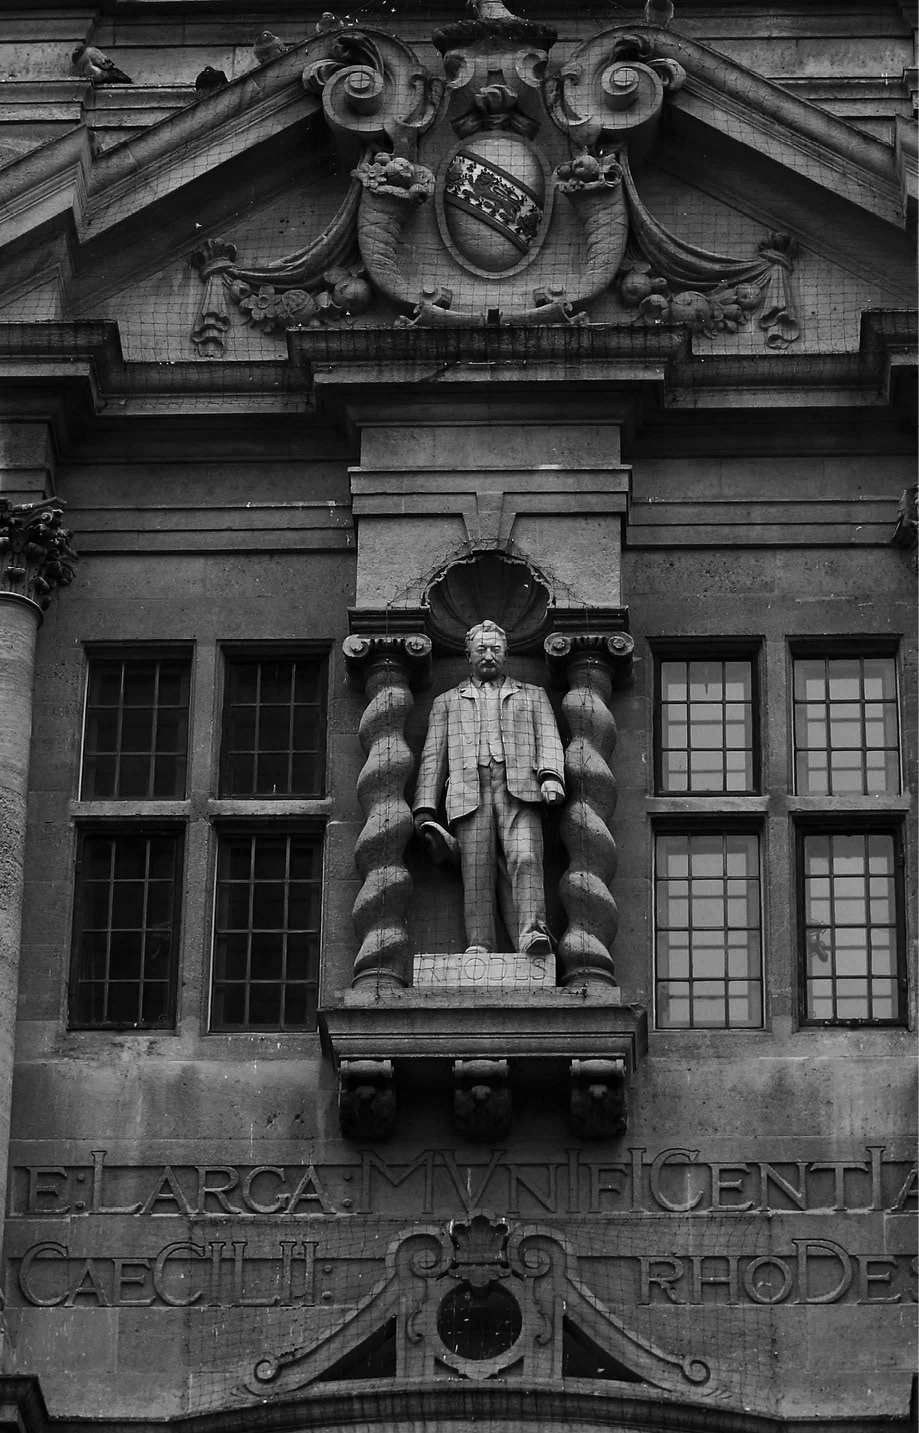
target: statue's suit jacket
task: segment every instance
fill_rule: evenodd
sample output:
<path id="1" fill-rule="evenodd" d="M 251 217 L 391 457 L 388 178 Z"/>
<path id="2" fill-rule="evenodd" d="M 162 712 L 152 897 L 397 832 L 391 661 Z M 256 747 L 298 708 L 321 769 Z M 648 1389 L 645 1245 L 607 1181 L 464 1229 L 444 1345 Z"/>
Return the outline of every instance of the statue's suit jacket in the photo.
<path id="1" fill-rule="evenodd" d="M 446 815 L 449 823 L 473 812 L 479 804 L 478 760 L 481 708 L 471 679 L 437 697 L 433 703 L 419 769 L 413 810 L 436 810 L 446 780 Z M 511 794 L 523 802 L 538 803 L 541 799 L 540 782 L 550 775 L 563 783 L 563 748 L 548 696 L 541 688 L 505 677 L 500 696 L 501 730 L 505 753 L 507 788 Z"/>

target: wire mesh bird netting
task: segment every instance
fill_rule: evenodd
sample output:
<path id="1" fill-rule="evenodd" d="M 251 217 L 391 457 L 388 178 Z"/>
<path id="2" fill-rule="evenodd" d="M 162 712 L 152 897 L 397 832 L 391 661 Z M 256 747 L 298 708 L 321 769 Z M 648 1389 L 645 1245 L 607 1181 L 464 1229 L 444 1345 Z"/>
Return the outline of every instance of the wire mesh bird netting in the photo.
<path id="1" fill-rule="evenodd" d="M 667 380 L 669 403 L 689 406 L 714 389 L 728 405 L 735 385 L 796 391 L 803 406 L 828 383 L 851 385 L 857 403 L 882 404 L 883 362 L 870 349 L 906 343 L 904 281 L 863 259 L 868 240 L 846 233 L 844 195 L 858 199 L 861 169 L 829 177 L 825 155 L 753 120 L 764 97 L 752 69 L 731 75 L 731 102 L 717 113 L 718 153 L 664 103 L 655 141 L 633 167 L 616 143 L 586 144 L 574 121 L 551 122 L 540 83 L 483 99 L 473 131 L 462 136 L 445 112 L 432 121 L 411 158 L 391 139 L 342 144 L 324 118 L 321 76 L 304 88 L 305 41 L 321 46 L 360 30 L 410 46 L 438 84 L 446 70 L 431 35 L 450 7 L 374 0 L 328 21 L 318 7 L 280 19 L 184 17 L 181 32 L 135 15 L 102 16 L 88 37 L 74 33 L 49 64 L 47 83 L 75 85 L 67 115 L 23 129 L 0 120 L 0 183 L 23 195 L 74 164 L 86 180 L 68 221 L 41 246 L 25 228 L 5 262 L 0 354 L 24 363 L 57 361 L 64 379 L 87 384 L 103 423 L 125 416 L 303 413 L 318 381 L 350 367 L 366 383 L 434 386 L 487 372 L 491 385 L 552 378 L 547 414 L 563 417 L 573 384 L 592 385 L 600 408 L 618 383 Z M 439 1228 L 480 1206 L 564 1232 L 577 1247 L 580 1284 L 638 1338 L 680 1359 L 699 1347 L 719 1349 L 720 1376 L 733 1403 L 773 1385 L 784 1305 L 833 1292 L 836 1266 L 805 1292 L 792 1218 L 803 1206 L 789 1169 L 774 1220 L 754 1210 L 693 1218 L 696 1189 L 652 1187 L 643 1150 L 570 1147 L 563 1088 L 524 1092 L 512 1148 L 543 1151 L 527 1164 L 506 1143 L 426 1149 L 435 1108 L 440 1129 L 452 1091 L 433 1088 L 387 1155 L 325 1139 L 325 1164 L 253 1165 L 239 1172 L 239 1196 L 217 1181 L 197 1214 L 166 1180 L 156 1212 L 171 1231 L 146 1252 L 161 1306 L 136 1314 L 137 1354 L 154 1330 L 174 1361 L 182 1409 L 201 1413 L 272 1395 L 254 1376 L 260 1363 L 336 1336 L 368 1301 L 370 1331 L 349 1365 L 334 1353 L 316 1378 L 387 1378 L 397 1369 L 383 1292 L 376 1324 L 371 1296 L 388 1280 L 387 1254 L 416 1220 Z M 402 729 L 408 679 L 366 695 L 364 833 L 359 837 L 369 995 L 391 984 L 379 942 L 390 938 L 404 980 L 412 951 L 541 962 L 594 958 L 594 970 L 612 979 L 615 847 L 609 815 L 612 741 L 605 691 L 583 684 L 549 699 L 539 647 L 507 653 L 498 630 L 472 624 L 468 654 L 455 650 Z M 663 24 L 665 60 L 684 20 L 669 4 L 529 6 L 530 17 L 558 24 L 550 75 L 595 32 L 619 25 Z M 417 165 L 432 175 L 389 251 L 360 238 L 359 207 L 374 185 L 423 185 Z M 560 1356 L 563 1377 L 617 1379 L 626 1370 L 583 1347 Z M 577 209 L 584 192 L 622 203 L 607 250 Z M 465 223 L 482 221 L 514 252 L 503 270 L 487 269 Z M 718 43 L 740 55 L 761 15 L 722 25 Z M 695 9 L 684 17 L 687 40 L 706 44 L 712 15 Z M 581 762 L 574 781 L 560 746 L 578 726 Z M 610 271 L 595 291 L 583 282 L 593 263 Z M 621 63 L 635 70 L 650 56 L 630 50 Z M 474 617 L 506 623 L 505 611 L 481 608 Z M 417 893 L 406 905 L 403 857 Z M 323 1098 L 331 1121 L 335 1095 L 331 1074 Z M 435 1299 L 456 1287 L 445 1269 Z M 79 1300 L 103 1303 L 90 1281 Z M 324 502 L 323 475 L 307 495 Z"/>

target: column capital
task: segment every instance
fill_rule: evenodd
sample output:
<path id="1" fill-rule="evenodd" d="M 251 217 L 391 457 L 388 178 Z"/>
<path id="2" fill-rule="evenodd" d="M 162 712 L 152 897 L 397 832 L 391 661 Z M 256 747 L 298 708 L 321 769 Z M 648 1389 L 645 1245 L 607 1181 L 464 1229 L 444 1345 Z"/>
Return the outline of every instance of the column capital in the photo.
<path id="1" fill-rule="evenodd" d="M 10 594 L 31 601 L 43 612 L 50 606 L 50 595 L 55 588 L 72 583 L 77 555 L 71 544 L 72 533 L 63 525 L 62 504 L 57 500 L 25 504 L 14 504 L 0 495 L 0 594 Z"/>
<path id="2" fill-rule="evenodd" d="M 544 648 L 549 678 L 554 686 L 566 686 L 570 667 L 577 661 L 603 666 L 618 685 L 630 676 L 635 641 L 627 632 L 586 629 L 578 631 L 554 631 L 545 639 Z"/>
<path id="3" fill-rule="evenodd" d="M 392 665 L 403 668 L 410 686 L 416 691 L 430 683 L 432 644 L 431 639 L 422 632 L 386 633 L 354 633 L 344 640 L 343 646 L 349 683 L 355 690 L 364 691 L 369 673 L 382 665 Z"/>

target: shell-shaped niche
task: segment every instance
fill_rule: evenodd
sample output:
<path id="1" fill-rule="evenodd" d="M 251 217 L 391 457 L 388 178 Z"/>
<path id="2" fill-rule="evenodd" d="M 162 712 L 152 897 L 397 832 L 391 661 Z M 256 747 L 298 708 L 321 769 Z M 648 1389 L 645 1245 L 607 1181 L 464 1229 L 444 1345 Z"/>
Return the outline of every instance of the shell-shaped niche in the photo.
<path id="1" fill-rule="evenodd" d="M 476 552 L 453 563 L 430 584 L 425 593 L 425 601 L 429 609 L 428 626 L 431 635 L 448 651 L 463 651 L 468 628 L 490 617 L 506 630 L 510 650 L 521 650 L 535 644 L 546 630 L 550 595 L 548 584 L 526 561 L 489 550 Z"/>

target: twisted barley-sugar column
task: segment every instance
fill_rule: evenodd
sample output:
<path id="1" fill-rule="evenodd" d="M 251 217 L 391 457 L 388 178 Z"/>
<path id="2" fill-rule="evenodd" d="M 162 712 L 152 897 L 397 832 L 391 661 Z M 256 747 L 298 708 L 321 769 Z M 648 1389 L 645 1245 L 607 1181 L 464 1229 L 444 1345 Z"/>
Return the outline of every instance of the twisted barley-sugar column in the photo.
<path id="1" fill-rule="evenodd" d="M 353 921 L 361 944 L 354 964 L 354 986 L 403 987 L 411 982 L 408 971 L 409 941 L 405 918 L 412 891 L 412 881 L 404 862 L 404 854 L 413 829 L 412 814 L 404 795 L 414 762 L 403 732 L 413 705 L 412 686 L 418 684 L 430 665 L 431 641 L 423 635 L 391 637 L 351 636 L 343 645 L 352 686 L 362 685 L 368 700 L 358 730 L 366 760 L 357 782 L 357 794 L 365 822 L 355 845 L 355 863 L 363 882 L 353 909 Z"/>
<path id="2" fill-rule="evenodd" d="M 6 1200 L 11 1103 L 22 930 L 22 914 L 36 638 L 51 590 L 72 580 L 74 554 L 69 544 L 70 534 L 62 527 L 60 506 L 53 503 L 14 505 L 0 496 L 0 1234 Z"/>
<path id="3" fill-rule="evenodd" d="M 608 987 L 617 985 L 611 950 L 618 928 L 618 909 L 610 888 L 617 866 L 617 847 L 610 829 L 617 801 L 616 783 L 610 765 L 617 734 L 610 706 L 614 671 L 632 654 L 633 642 L 626 634 L 553 634 L 546 640 L 545 647 L 551 668 L 569 683 L 562 707 L 570 738 L 565 755 L 567 799 L 561 822 L 561 834 L 570 863 L 560 882 L 560 896 L 568 918 L 568 927 L 560 942 L 561 984 L 590 983 Z"/>

